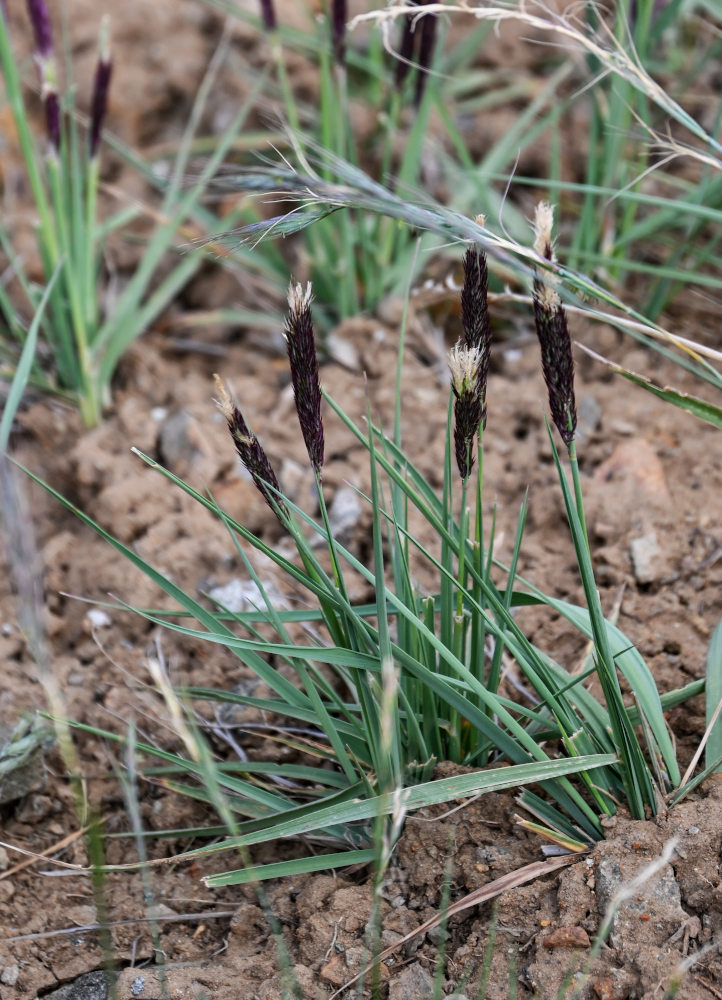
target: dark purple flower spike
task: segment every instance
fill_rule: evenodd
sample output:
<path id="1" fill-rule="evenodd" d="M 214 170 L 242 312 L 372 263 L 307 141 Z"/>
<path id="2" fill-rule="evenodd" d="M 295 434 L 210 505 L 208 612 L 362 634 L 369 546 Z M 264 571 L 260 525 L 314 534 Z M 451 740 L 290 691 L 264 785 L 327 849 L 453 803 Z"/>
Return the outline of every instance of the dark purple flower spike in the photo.
<path id="1" fill-rule="evenodd" d="M 234 405 L 219 376 L 215 374 L 214 378 L 219 397 L 216 401 L 226 421 L 237 452 L 256 487 L 272 510 L 276 513 L 287 514 L 287 509 L 278 493 L 280 486 L 266 453 L 247 425 L 239 408 Z"/>
<path id="2" fill-rule="evenodd" d="M 476 439 L 483 417 L 483 396 L 479 383 L 479 349 L 459 343 L 449 353 L 449 366 L 451 373 L 451 386 L 455 397 L 454 412 L 454 433 L 455 453 L 459 474 L 465 483 L 468 479 L 474 464 L 474 450 Z"/>
<path id="3" fill-rule="evenodd" d="M 92 98 L 89 137 L 89 155 L 91 159 L 97 157 L 102 129 L 107 110 L 108 94 L 112 72 L 112 63 L 109 44 L 109 31 L 107 18 L 104 18 L 101 29 L 99 59 L 96 68 Z"/>
<path id="4" fill-rule="evenodd" d="M 27 0 L 27 7 L 34 34 L 36 47 L 35 58 L 39 73 L 41 85 L 41 91 L 45 114 L 47 136 L 51 151 L 55 153 L 59 152 L 61 139 L 60 108 L 57 85 L 57 73 L 53 49 L 52 32 L 49 11 L 45 0 Z"/>
<path id="5" fill-rule="evenodd" d="M 397 89 L 402 86 L 412 68 L 416 68 L 414 102 L 417 108 L 421 103 L 427 82 L 428 73 L 433 60 L 437 29 L 437 18 L 435 14 L 421 15 L 410 14 L 404 18 L 395 73 L 395 81 Z M 410 8 L 420 5 L 421 0 L 411 0 Z"/>
<path id="6" fill-rule="evenodd" d="M 346 23 L 348 19 L 347 0 L 332 0 L 331 17 L 331 25 L 332 45 L 336 64 L 340 67 L 345 66 L 346 44 Z"/>
<path id="7" fill-rule="evenodd" d="M 428 14 L 421 17 L 417 75 L 415 86 L 414 104 L 418 108 L 421 104 L 427 83 L 429 70 L 433 60 L 437 28 L 437 19 L 435 14 Z"/>
<path id="8" fill-rule="evenodd" d="M 289 309 L 284 333 L 287 346 L 294 395 L 299 422 L 309 458 L 316 472 L 320 476 L 324 459 L 324 434 L 321 413 L 321 395 L 315 339 L 311 309 L 312 288 L 309 282 L 305 290 L 298 284 L 291 284 L 288 297 Z"/>
<path id="9" fill-rule="evenodd" d="M 571 445 L 575 434 L 577 419 L 574 386 L 574 367 L 571 340 L 567 325 L 566 313 L 555 287 L 559 279 L 548 271 L 543 281 L 536 276 L 533 283 L 533 303 L 537 335 L 540 343 L 543 375 L 547 388 L 552 419 L 567 447 Z M 555 258 L 552 241 L 553 209 L 547 202 L 542 202 L 537 206 L 534 223 L 535 240 L 533 249 L 542 258 L 553 264 Z"/>
<path id="10" fill-rule="evenodd" d="M 488 306 L 488 272 L 486 256 L 482 248 L 478 246 L 472 246 L 467 249 L 464 259 L 464 281 L 461 297 L 462 323 L 464 332 L 464 342 L 467 347 L 476 349 L 478 353 L 478 389 L 481 398 L 482 426 L 486 426 L 486 396 L 491 344 L 491 327 Z"/>
<path id="11" fill-rule="evenodd" d="M 269 32 L 274 32 L 277 27 L 277 19 L 273 0 L 260 0 L 261 17 L 263 22 L 264 28 Z"/>

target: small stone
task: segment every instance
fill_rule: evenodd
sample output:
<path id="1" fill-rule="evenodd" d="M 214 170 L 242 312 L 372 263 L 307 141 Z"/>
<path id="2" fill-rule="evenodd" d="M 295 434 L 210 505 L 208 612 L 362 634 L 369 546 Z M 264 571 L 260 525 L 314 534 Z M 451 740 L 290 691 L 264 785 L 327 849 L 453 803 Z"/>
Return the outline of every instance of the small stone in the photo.
<path id="1" fill-rule="evenodd" d="M 108 994 L 108 982 L 105 971 L 98 970 L 82 975 L 73 982 L 67 984 L 48 994 L 44 994 L 45 1000 L 107 1000 Z"/>
<path id="2" fill-rule="evenodd" d="M 438 924 L 427 931 L 426 936 L 433 946 L 438 948 L 444 936 L 444 929 Z"/>
<path id="3" fill-rule="evenodd" d="M 419 963 L 414 963 L 401 971 L 389 984 L 388 1000 L 409 1000 L 413 998 L 417 1000 L 432 1000 L 434 993 L 434 982 L 429 973 Z"/>
<path id="4" fill-rule="evenodd" d="M 626 1000 L 629 991 L 625 989 L 622 984 L 611 977 L 601 977 L 592 983 L 592 988 L 595 995 L 599 1000 Z"/>
<path id="5" fill-rule="evenodd" d="M 348 975 L 345 960 L 342 954 L 337 954 L 332 957 L 326 965 L 324 965 L 320 972 L 321 979 L 335 986 L 341 986 L 346 982 Z"/>
<path id="6" fill-rule="evenodd" d="M 141 976 L 137 976 L 133 981 L 130 987 L 130 990 L 133 996 L 140 996 L 144 990 L 145 984 L 145 977 Z"/>
<path id="7" fill-rule="evenodd" d="M 217 603 L 233 613 L 237 613 L 251 610 L 255 607 L 265 607 L 265 603 L 260 590 L 253 580 L 234 579 L 225 585 L 216 587 L 210 590 L 208 596 Z"/>
<path id="8" fill-rule="evenodd" d="M 112 620 L 105 611 L 99 608 L 92 608 L 87 613 L 86 617 L 93 628 L 103 628 L 111 626 Z"/>
<path id="9" fill-rule="evenodd" d="M 19 976 L 19 972 L 20 972 L 18 964 L 14 964 L 16 963 L 5 966 L 0 975 L 0 982 L 9 986 L 13 986 L 17 983 Z"/>
<path id="10" fill-rule="evenodd" d="M 357 351 L 353 344 L 337 335 L 333 333 L 326 338 L 325 345 L 329 355 L 337 364 L 350 371 L 359 371 L 361 367 L 359 356 Z"/>
<path id="11" fill-rule="evenodd" d="M 10 864 L 10 860 L 6 850 L 2 847 L 0 847 L 0 871 L 4 871 L 8 868 Z"/>
<path id="12" fill-rule="evenodd" d="M 4 880 L 0 882 L 0 904 L 6 904 L 15 896 L 15 886 L 10 880 Z"/>
<path id="13" fill-rule="evenodd" d="M 160 456 L 165 465 L 172 470 L 187 469 L 191 467 L 195 459 L 203 450 L 203 443 L 202 436 L 197 423 L 186 410 L 180 410 L 168 416 L 161 426 L 158 442 Z"/>
<path id="14" fill-rule="evenodd" d="M 653 531 L 630 541 L 630 551 L 635 579 L 641 584 L 649 584 L 659 579 L 663 575 L 664 565 L 662 561 L 663 553 L 658 541 L 656 532 Z"/>
<path id="15" fill-rule="evenodd" d="M 335 494 L 329 512 L 329 520 L 333 537 L 337 539 L 343 539 L 357 524 L 362 512 L 362 504 L 357 491 L 349 486 L 339 487 Z"/>
<path id="16" fill-rule="evenodd" d="M 545 938 L 543 943 L 546 948 L 551 949 L 562 947 L 571 948 L 590 948 L 590 941 L 587 932 L 580 926 L 574 926 L 572 927 L 562 927 L 558 928 Z"/>
<path id="17" fill-rule="evenodd" d="M 24 798 L 15 815 L 16 820 L 21 823 L 26 823 L 35 824 L 41 822 L 58 810 L 58 802 L 50 796 L 37 794 L 32 794 Z"/>
<path id="18" fill-rule="evenodd" d="M 262 910 L 257 906 L 247 902 L 240 904 L 233 917 L 229 929 L 238 945 L 251 943 L 258 940 L 266 930 L 266 921 Z"/>
<path id="19" fill-rule="evenodd" d="M 597 430 L 601 424 L 602 412 L 601 406 L 596 398 L 592 395 L 585 395 L 580 400 L 578 406 L 578 419 L 583 431 L 590 433 Z"/>

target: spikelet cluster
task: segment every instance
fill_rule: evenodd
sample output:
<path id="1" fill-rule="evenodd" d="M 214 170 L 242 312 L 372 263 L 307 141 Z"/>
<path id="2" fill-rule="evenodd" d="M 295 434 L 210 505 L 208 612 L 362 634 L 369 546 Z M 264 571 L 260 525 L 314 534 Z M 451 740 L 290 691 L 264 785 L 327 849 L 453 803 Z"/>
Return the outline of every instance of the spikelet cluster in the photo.
<path id="1" fill-rule="evenodd" d="M 491 345 L 491 328 L 488 307 L 488 273 L 486 255 L 480 246 L 472 246 L 467 249 L 464 259 L 464 280 L 461 297 L 463 338 L 449 354 L 449 366 L 451 373 L 451 387 L 455 398 L 454 411 L 454 437 L 456 461 L 460 476 L 466 482 L 471 472 L 474 460 L 473 455 L 476 436 L 486 424 L 486 393 Z"/>
<path id="2" fill-rule="evenodd" d="M 92 160 L 98 155 L 101 133 L 107 109 L 108 95 L 112 73 L 112 63 L 109 44 L 108 19 L 105 17 L 101 29 L 98 60 L 95 74 L 91 105 L 89 137 L 89 155 Z"/>
<path id="3" fill-rule="evenodd" d="M 480 388 L 480 369 L 478 348 L 459 343 L 449 352 L 449 366 L 451 374 L 451 387 L 455 398 L 454 409 L 454 436 L 455 454 L 459 475 L 465 483 L 468 479 L 474 464 L 473 451 L 477 434 L 482 421 L 483 405 L 483 395 Z"/>
<path id="4" fill-rule="evenodd" d="M 255 436 L 250 430 L 240 410 L 232 401 L 219 376 L 214 375 L 218 397 L 216 402 L 228 425 L 229 431 L 237 452 L 244 466 L 250 475 L 257 489 L 274 512 L 284 514 L 288 512 L 280 496 L 280 486 L 267 454 Z"/>
<path id="5" fill-rule="evenodd" d="M 284 334 L 286 339 L 292 383 L 298 418 L 307 452 L 316 476 L 320 480 L 324 459 L 324 433 L 321 412 L 321 393 L 315 339 L 311 309 L 312 288 L 309 282 L 304 290 L 300 284 L 291 283 L 288 296 L 289 310 L 287 315 Z M 231 400 L 220 378 L 216 374 L 215 379 L 218 395 L 217 403 L 227 422 L 231 436 L 239 456 L 257 488 L 271 508 L 281 517 L 287 515 L 288 511 L 280 496 L 280 487 L 267 455 L 257 439 L 248 428 L 240 410 Z"/>
<path id="6" fill-rule="evenodd" d="M 49 152 L 52 156 L 60 153 L 61 141 L 61 115 L 57 79 L 57 68 L 54 50 L 50 15 L 46 0 L 27 0 L 27 7 L 35 42 L 35 60 L 39 73 Z M 89 155 L 91 160 L 97 155 L 102 125 L 105 118 L 112 67 L 108 42 L 107 16 L 101 28 L 100 53 L 95 75 L 91 104 L 89 139 Z"/>
<path id="7" fill-rule="evenodd" d="M 433 60 L 437 29 L 437 19 L 435 13 L 417 16 L 409 15 L 404 21 L 398 52 L 399 57 L 396 64 L 396 82 L 397 88 L 403 84 L 413 65 L 417 71 L 414 90 L 414 103 L 417 108 L 421 104 L 426 86 L 429 69 Z M 419 6 L 422 0 L 411 0 L 410 6 Z"/>
<path id="8" fill-rule="evenodd" d="M 546 383 L 552 420 L 568 448 L 574 438 L 577 420 L 574 386 L 574 368 L 571 339 L 568 329 L 566 313 L 556 288 L 559 279 L 555 275 L 547 273 L 543 281 L 537 274 L 533 284 L 533 303 L 537 336 L 540 344 L 543 375 Z M 552 237 L 553 209 L 548 203 L 542 202 L 537 206 L 534 223 L 534 250 L 542 258 L 551 263 L 555 262 Z"/>
<path id="9" fill-rule="evenodd" d="M 288 353 L 292 384 L 299 422 L 309 458 L 316 472 L 320 474 L 324 459 L 324 435 L 321 414 L 321 395 L 315 339 L 311 309 L 312 288 L 309 282 L 304 290 L 301 285 L 292 283 L 289 290 L 288 299 L 289 310 L 287 315 L 284 334 Z"/>

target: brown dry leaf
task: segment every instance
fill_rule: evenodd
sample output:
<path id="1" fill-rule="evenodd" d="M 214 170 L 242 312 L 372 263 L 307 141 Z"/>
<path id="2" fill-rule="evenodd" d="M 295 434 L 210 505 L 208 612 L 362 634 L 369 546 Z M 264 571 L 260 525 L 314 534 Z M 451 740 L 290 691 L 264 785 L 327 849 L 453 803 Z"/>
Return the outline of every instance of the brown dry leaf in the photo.
<path id="1" fill-rule="evenodd" d="M 501 877 L 467 895 L 449 906 L 445 913 L 438 913 L 376 956 L 375 962 L 383 962 L 401 947 L 417 936 L 426 933 L 441 923 L 442 919 L 447 919 L 473 906 L 479 905 L 511 889 L 562 868 L 579 859 L 580 854 L 573 854 L 546 861 L 533 862 Z M 342 992 L 371 970 L 372 965 L 368 965 L 331 996 L 330 1000 L 334 1000 Z"/>

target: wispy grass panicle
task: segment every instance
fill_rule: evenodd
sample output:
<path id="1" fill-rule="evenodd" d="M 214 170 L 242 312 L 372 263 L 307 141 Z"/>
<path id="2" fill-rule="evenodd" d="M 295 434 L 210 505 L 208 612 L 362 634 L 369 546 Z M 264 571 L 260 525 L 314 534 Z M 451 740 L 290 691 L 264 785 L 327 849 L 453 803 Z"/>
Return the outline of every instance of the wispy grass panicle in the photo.
<path id="1" fill-rule="evenodd" d="M 459 343 L 449 352 L 449 366 L 451 373 L 451 386 L 455 397 L 454 414 L 454 434 L 455 454 L 459 473 L 463 481 L 467 481 L 472 470 L 474 462 L 473 456 L 475 439 L 482 422 L 485 404 L 480 385 L 480 352 L 478 348 Z"/>
<path id="2" fill-rule="evenodd" d="M 347 0 L 332 0 L 331 17 L 331 23 L 332 45 L 335 59 L 338 66 L 342 68 L 345 64 L 346 46 L 346 24 L 348 17 Z"/>
<path id="3" fill-rule="evenodd" d="M 92 96 L 89 138 L 89 153 L 90 159 L 94 159 L 98 153 L 101 133 L 107 110 L 109 86 L 112 74 L 112 62 L 109 41 L 109 22 L 107 17 L 104 17 L 101 27 L 99 46 L 99 56 L 95 76 Z"/>
<path id="4" fill-rule="evenodd" d="M 61 139 L 60 116 L 60 109 L 57 80 L 57 70 L 53 47 L 51 22 L 48 8 L 45 0 L 27 0 L 27 7 L 33 30 L 36 48 L 35 58 L 40 78 L 42 99 L 45 113 L 47 136 L 51 151 L 55 153 L 59 152 Z"/>
<path id="5" fill-rule="evenodd" d="M 486 426 L 486 394 L 491 344 L 491 328 L 488 304 L 488 272 L 486 256 L 482 248 L 478 246 L 472 246 L 467 249 L 464 259 L 464 280 L 461 297 L 462 322 L 464 333 L 464 340 L 467 347 L 478 350 L 478 386 L 482 407 L 482 427 Z"/>
<path id="6" fill-rule="evenodd" d="M 218 395 L 217 404 L 226 421 L 237 452 L 244 466 L 250 475 L 256 487 L 266 502 L 276 513 L 280 512 L 286 513 L 286 507 L 279 495 L 280 486 L 267 454 L 255 436 L 248 427 L 240 410 L 232 401 L 219 375 L 213 375 Z"/>
<path id="7" fill-rule="evenodd" d="M 556 276 L 547 272 L 543 280 L 536 276 L 533 283 L 533 303 L 537 335 L 540 342 L 543 374 L 547 386 L 552 419 L 567 447 L 571 445 L 575 434 L 577 419 L 574 386 L 574 367 L 571 342 L 565 310 L 555 287 L 558 282 Z M 537 206 L 534 223 L 534 250 L 541 257 L 551 263 L 555 261 L 552 237 L 553 207 L 545 202 L 540 202 Z"/>
<path id="8" fill-rule="evenodd" d="M 284 334 L 286 339 L 294 396 L 301 430 L 310 460 L 316 472 L 320 476 L 324 459 L 324 434 L 321 413 L 321 393 L 313 321 L 311 309 L 312 287 L 310 281 L 304 290 L 301 285 L 291 283 L 288 296 L 289 311 L 287 315 Z"/>

